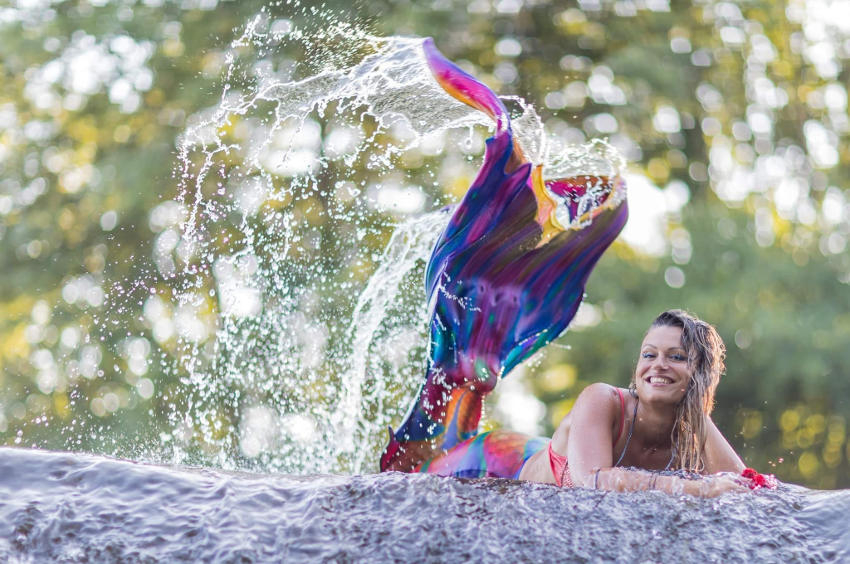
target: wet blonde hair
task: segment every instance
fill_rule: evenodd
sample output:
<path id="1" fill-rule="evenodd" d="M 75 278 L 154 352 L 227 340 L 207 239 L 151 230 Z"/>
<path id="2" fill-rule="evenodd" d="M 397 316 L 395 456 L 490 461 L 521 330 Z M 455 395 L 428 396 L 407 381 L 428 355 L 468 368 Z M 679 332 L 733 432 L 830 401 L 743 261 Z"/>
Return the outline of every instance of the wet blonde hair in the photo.
<path id="1" fill-rule="evenodd" d="M 688 355 L 688 366 L 691 376 L 685 395 L 677 406 L 675 420 L 671 435 L 673 458 L 671 468 L 677 468 L 692 472 L 702 472 L 706 466 L 703 457 L 707 434 L 707 418 L 713 410 L 716 389 L 722 374 L 725 370 L 725 356 L 726 350 L 723 341 L 713 326 L 682 310 L 674 309 L 663 312 L 657 316 L 650 327 L 678 327 L 682 329 L 681 345 Z"/>

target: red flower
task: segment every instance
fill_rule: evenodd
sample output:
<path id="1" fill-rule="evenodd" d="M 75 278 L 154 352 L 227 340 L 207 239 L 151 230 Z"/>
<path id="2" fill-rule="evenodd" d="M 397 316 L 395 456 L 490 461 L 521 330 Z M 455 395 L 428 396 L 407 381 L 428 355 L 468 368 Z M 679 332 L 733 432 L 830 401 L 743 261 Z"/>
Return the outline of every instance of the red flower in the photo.
<path id="1" fill-rule="evenodd" d="M 774 489 L 778 486 L 774 475 L 768 474 L 767 475 L 758 473 L 757 471 L 751 468 L 747 468 L 742 472 L 742 476 L 750 481 L 749 488 L 754 490 L 762 487 L 770 489 Z"/>

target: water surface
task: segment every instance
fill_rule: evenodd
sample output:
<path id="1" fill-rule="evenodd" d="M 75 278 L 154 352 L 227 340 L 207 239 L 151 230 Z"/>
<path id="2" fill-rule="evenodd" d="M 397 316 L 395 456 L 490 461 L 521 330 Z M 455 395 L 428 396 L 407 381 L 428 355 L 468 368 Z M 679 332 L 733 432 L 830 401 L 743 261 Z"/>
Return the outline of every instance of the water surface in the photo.
<path id="1" fill-rule="evenodd" d="M 356 475 L 260 475 L 152 465 L 81 454 L 2 448 L 0 454 L 0 560 L 7 562 L 545 562 L 684 562 L 844 562 L 850 556 L 846 517 L 850 504 L 848 491 L 820 492 L 783 484 L 779 490 L 732 495 L 708 500 L 649 492 L 623 494 L 492 479 L 469 481 L 426 475 L 393 473 Z"/>

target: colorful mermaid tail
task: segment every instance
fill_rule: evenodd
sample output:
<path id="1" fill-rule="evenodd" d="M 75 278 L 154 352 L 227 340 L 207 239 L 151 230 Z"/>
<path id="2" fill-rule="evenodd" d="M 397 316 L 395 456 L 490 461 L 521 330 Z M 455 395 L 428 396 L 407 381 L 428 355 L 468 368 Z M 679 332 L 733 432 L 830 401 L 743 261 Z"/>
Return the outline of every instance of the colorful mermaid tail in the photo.
<path id="1" fill-rule="evenodd" d="M 439 83 L 454 97 L 488 113 L 498 126 L 495 135 L 487 141 L 483 166 L 435 246 L 426 271 L 426 287 L 431 311 L 429 360 L 424 383 L 403 424 L 393 433 L 380 461 L 381 471 L 441 471 L 429 461 L 476 435 L 483 397 L 495 387 L 497 380 L 564 331 L 581 302 L 587 277 L 606 248 L 612 243 L 626 222 L 625 187 L 621 179 L 593 176 L 543 181 L 541 165 L 532 167 L 513 138 L 509 116 L 503 104 L 492 91 L 443 57 L 428 38 L 423 45 L 427 61 Z M 554 214 L 560 205 L 570 213 L 569 225 L 561 225 Z"/>

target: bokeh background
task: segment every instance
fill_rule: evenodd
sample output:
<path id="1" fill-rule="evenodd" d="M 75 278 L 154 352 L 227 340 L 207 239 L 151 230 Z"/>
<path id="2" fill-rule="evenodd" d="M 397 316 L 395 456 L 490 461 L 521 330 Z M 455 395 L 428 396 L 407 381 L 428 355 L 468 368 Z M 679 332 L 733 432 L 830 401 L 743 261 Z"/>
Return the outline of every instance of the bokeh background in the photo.
<path id="1" fill-rule="evenodd" d="M 717 395 L 716 422 L 749 464 L 786 480 L 820 488 L 850 487 L 850 400 L 850 207 L 847 198 L 850 157 L 847 84 L 850 80 L 850 5 L 840 0 L 747 1 L 587 0 L 566 3 L 528 0 L 322 2 L 324 13 L 378 35 L 432 36 L 441 50 L 503 95 L 519 95 L 535 105 L 549 130 L 574 143 L 597 137 L 608 138 L 629 160 L 631 220 L 623 237 L 606 253 L 589 282 L 586 301 L 571 331 L 505 383 L 485 422 L 549 434 L 587 382 L 627 385 L 645 327 L 658 312 L 673 307 L 688 309 L 717 326 L 728 347 L 727 371 Z M 185 0 L 91 1 L 12 0 L 0 14 L 0 444 L 91 451 L 138 458 L 167 451 L 181 433 L 186 444 L 193 426 L 206 426 L 205 435 L 245 441 L 240 414 L 223 408 L 207 422 L 174 417 L 189 410 L 181 364 L 180 338 L 192 340 L 194 353 L 214 341 L 222 305 L 213 299 L 188 307 L 171 298 L 183 260 L 179 225 L 187 215 L 178 198 L 181 182 L 176 139 L 220 103 L 232 42 L 264 5 L 250 1 Z M 374 212 L 363 246 L 379 255 L 399 218 L 457 198 L 474 175 L 475 163 L 434 148 L 406 158 L 399 191 L 407 181 L 423 194 L 419 205 Z M 305 230 L 321 229 L 323 200 L 298 198 L 275 205 L 293 207 Z M 311 17 L 307 1 L 267 4 L 263 13 L 277 23 Z M 372 265 L 338 265 L 365 279 Z M 262 443 L 236 449 L 245 460 L 257 456 Z M 321 245 L 322 260 L 334 265 L 333 245 Z M 328 143 L 327 129 L 318 128 L 315 147 Z M 305 251 L 294 260 L 319 260 Z M 210 455 L 216 446 L 197 444 Z M 369 176 L 367 166 L 351 174 Z"/>

